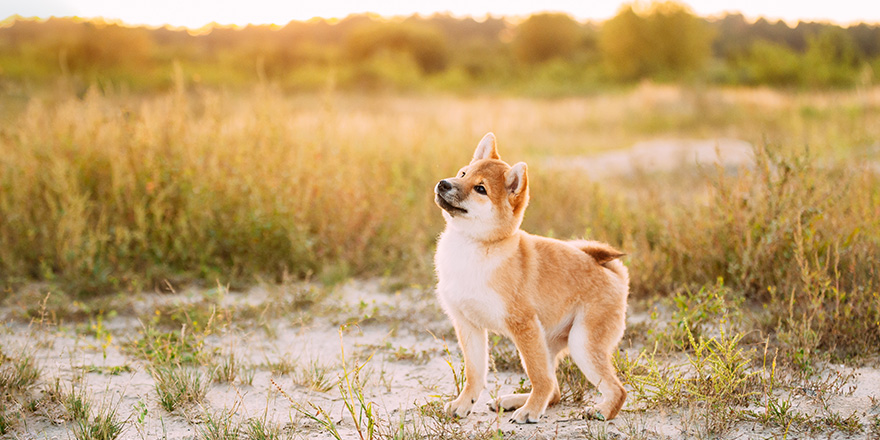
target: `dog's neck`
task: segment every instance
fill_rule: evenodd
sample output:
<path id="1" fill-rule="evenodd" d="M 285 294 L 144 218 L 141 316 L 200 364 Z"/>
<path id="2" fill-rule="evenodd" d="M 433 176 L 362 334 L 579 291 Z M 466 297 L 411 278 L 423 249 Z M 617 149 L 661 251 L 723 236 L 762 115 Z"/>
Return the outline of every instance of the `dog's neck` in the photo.
<path id="1" fill-rule="evenodd" d="M 458 238 L 474 244 L 479 247 L 487 248 L 487 249 L 506 245 L 518 237 L 521 231 L 518 227 L 511 233 L 502 233 L 500 232 L 492 234 L 477 235 L 464 228 L 457 227 L 451 224 L 447 223 L 444 235 L 452 235 Z"/>

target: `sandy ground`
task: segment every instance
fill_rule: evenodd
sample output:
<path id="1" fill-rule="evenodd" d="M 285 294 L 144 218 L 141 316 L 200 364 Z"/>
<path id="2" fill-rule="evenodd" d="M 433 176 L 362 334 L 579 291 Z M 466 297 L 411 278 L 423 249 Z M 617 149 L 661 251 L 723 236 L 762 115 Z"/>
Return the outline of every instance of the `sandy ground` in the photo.
<path id="1" fill-rule="evenodd" d="M 121 418 L 128 421 L 120 439 L 196 439 L 208 414 L 232 413 L 233 422 L 255 417 L 279 426 L 295 438 L 333 438 L 323 428 L 295 409 L 294 404 L 315 413 L 310 403 L 323 409 L 336 423 L 342 438 L 359 438 L 338 387 L 322 393 L 294 383 L 293 375 L 272 374 L 267 365 L 286 357 L 303 370 L 314 364 L 327 368 L 327 377 L 336 383 L 343 374 L 343 357 L 349 370 L 359 363 L 367 402 L 371 402 L 385 431 L 405 420 L 421 419 L 424 424 L 434 420 L 417 414 L 415 408 L 433 402 L 446 402 L 455 391 L 450 363 L 460 366 L 459 353 L 449 324 L 438 308 L 430 288 L 392 291 L 380 281 L 348 282 L 325 299 L 337 313 L 317 316 L 303 323 L 296 317 L 280 317 L 259 327 L 253 322 L 236 322 L 205 339 L 206 347 L 224 355 L 234 353 L 238 361 L 253 367 L 253 384 L 244 384 L 240 379 L 231 384 L 212 384 L 203 403 L 170 413 L 160 407 L 144 360 L 123 353 L 120 348 L 127 340 L 138 337 L 139 319 L 129 315 L 106 320 L 105 326 L 115 337 L 104 353 L 99 342 L 89 332 L 70 326 L 26 324 L 12 318 L 18 311 L 6 308 L 1 342 L 7 354 L 22 346 L 32 348 L 43 373 L 37 389 L 46 387 L 57 378 L 68 387 L 74 377 L 81 374 L 95 405 L 114 403 Z M 463 432 L 498 429 L 517 438 L 626 438 L 643 435 L 648 438 L 674 438 L 700 436 L 699 415 L 700 403 L 696 398 L 690 406 L 643 411 L 631 396 L 619 418 L 608 423 L 582 419 L 582 405 L 569 401 L 550 408 L 540 424 L 519 426 L 488 410 L 487 403 L 494 395 L 512 392 L 524 377 L 522 373 L 490 372 L 488 385 L 468 419 L 449 425 Z M 809 388 L 793 393 L 793 408 L 802 413 L 821 412 L 824 404 L 846 417 L 854 412 L 867 429 L 856 435 L 822 431 L 816 438 L 864 438 L 871 433 L 869 424 L 880 410 L 880 369 L 825 366 L 823 380 L 834 382 L 833 395 L 822 403 L 812 398 Z M 60 408 L 43 408 L 25 417 L 22 425 L 7 438 L 34 439 L 74 439 L 71 425 L 63 419 Z M 135 300 L 143 320 L 157 304 L 184 304 L 198 301 L 205 294 L 196 290 L 174 295 L 144 294 Z M 229 293 L 215 299 L 220 306 L 233 310 L 240 305 L 253 305 L 272 300 L 264 288 L 257 287 L 246 293 Z M 782 431 L 753 422 L 738 422 L 724 438 L 780 437 Z M 129 366 L 131 371 L 115 375 L 80 372 L 83 366 Z M 645 314 L 630 312 L 630 322 L 645 321 Z M 625 341 L 622 348 L 635 355 L 640 348 Z M 340 321 L 362 321 L 340 331 Z M 586 404 L 598 398 L 594 390 L 587 393 Z M 142 423 L 136 421 L 145 408 L 147 413 Z M 791 438 L 809 438 L 813 435 L 800 433 Z M 278 391 L 274 381 L 287 396 Z"/>

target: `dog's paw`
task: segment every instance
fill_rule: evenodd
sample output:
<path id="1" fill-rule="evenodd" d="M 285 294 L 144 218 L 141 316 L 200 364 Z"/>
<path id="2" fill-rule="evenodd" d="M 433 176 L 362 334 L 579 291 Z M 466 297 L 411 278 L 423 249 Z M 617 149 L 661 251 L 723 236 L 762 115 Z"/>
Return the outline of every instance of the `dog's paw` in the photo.
<path id="1" fill-rule="evenodd" d="M 500 409 L 506 412 L 512 411 L 523 406 L 529 397 L 528 393 L 523 394 L 510 394 L 502 396 L 488 403 L 490 410 L 497 413 Z"/>
<path id="2" fill-rule="evenodd" d="M 541 416 L 540 412 L 526 407 L 523 407 L 516 410 L 513 414 L 510 420 L 511 422 L 519 424 L 533 423 L 537 423 Z"/>
<path id="3" fill-rule="evenodd" d="M 444 410 L 446 414 L 459 418 L 463 418 L 467 417 L 470 413 L 473 405 L 473 401 L 469 399 L 463 399 L 459 398 L 455 400 L 448 403 L 444 406 Z"/>

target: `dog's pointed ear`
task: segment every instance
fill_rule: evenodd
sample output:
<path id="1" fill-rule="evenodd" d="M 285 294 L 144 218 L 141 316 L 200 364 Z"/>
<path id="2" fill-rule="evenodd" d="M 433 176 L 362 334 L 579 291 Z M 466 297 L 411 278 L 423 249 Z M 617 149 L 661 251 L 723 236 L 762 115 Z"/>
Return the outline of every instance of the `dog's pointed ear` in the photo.
<path id="1" fill-rule="evenodd" d="M 497 151 L 496 140 L 495 136 L 492 132 L 488 132 L 482 139 L 475 150 L 472 162 L 483 159 L 501 159 Z"/>
<path id="2" fill-rule="evenodd" d="M 528 188 L 527 164 L 523 162 L 519 162 L 512 167 L 505 175 L 506 187 L 512 195 L 518 195 Z"/>

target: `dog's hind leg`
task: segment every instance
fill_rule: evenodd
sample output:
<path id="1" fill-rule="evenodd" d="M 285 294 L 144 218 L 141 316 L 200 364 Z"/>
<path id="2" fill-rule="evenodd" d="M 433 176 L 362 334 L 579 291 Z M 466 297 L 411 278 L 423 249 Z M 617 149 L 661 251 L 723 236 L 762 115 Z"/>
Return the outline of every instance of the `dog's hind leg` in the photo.
<path id="1" fill-rule="evenodd" d="M 609 420 L 615 417 L 624 403 L 627 395 L 626 391 L 617 377 L 612 360 L 612 354 L 622 335 L 623 318 L 617 319 L 621 324 L 616 324 L 613 316 L 587 316 L 585 312 L 576 318 L 569 335 L 569 344 L 570 356 L 591 383 L 596 386 L 602 395 L 602 401 L 593 408 L 588 410 L 588 416 L 603 420 Z M 586 322 L 597 323 L 588 327 Z"/>

